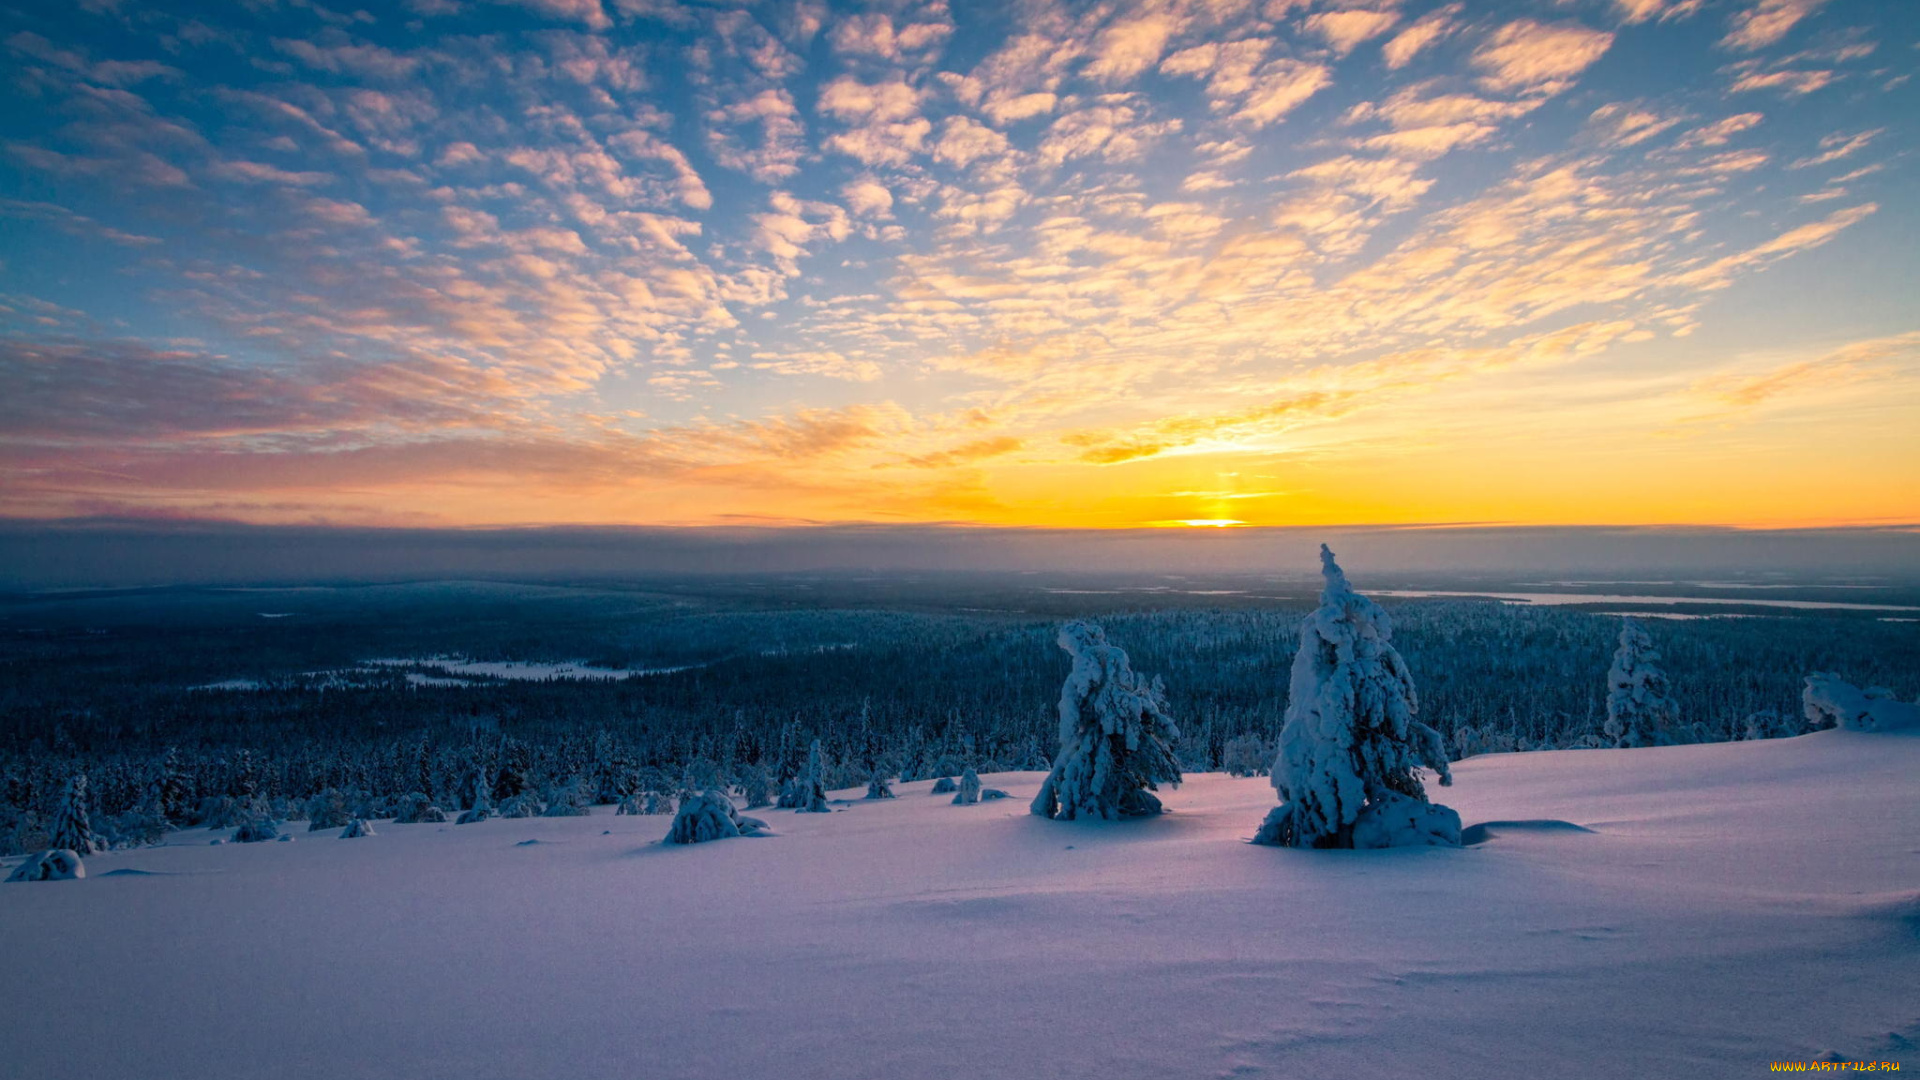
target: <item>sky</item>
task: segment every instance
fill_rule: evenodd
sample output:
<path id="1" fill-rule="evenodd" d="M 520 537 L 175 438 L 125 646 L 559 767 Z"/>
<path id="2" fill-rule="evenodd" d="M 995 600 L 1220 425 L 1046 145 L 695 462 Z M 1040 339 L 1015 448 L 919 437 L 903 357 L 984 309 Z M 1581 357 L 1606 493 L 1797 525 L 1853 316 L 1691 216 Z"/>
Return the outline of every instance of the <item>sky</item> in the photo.
<path id="1" fill-rule="evenodd" d="M 1147 3 L 741 3 L 662 0 L 481 0 L 0 3 L 0 517 L 105 517 L 393 527 L 951 522 L 1045 528 L 1445 523 L 1833 526 L 1920 523 L 1919 5 L 1905 0 L 1169 0 Z"/>

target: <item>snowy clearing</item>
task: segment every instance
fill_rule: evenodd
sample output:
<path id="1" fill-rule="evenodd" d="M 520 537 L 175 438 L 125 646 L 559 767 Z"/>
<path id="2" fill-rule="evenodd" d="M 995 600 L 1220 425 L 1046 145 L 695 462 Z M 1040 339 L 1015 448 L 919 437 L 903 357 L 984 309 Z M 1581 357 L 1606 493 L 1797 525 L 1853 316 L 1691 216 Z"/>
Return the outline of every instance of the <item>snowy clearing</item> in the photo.
<path id="1" fill-rule="evenodd" d="M 897 1078 L 950 1077 L 1654 1076 L 1751 1077 L 1775 1060 L 1906 1060 L 1920 1036 L 1920 735 L 1829 731 L 1791 739 L 1650 749 L 1541 752 L 1464 760 L 1446 797 L 1483 842 L 1468 848 L 1319 853 L 1245 844 L 1274 800 L 1265 780 L 1203 775 L 1163 795 L 1171 814 L 1123 823 L 1051 823 L 1023 812 L 1041 774 L 988 776 L 1015 798 L 963 807 L 904 783 L 896 800 L 844 802 L 831 815 L 762 811 L 775 836 L 674 847 L 665 816 L 495 820 L 469 826 L 381 824 L 375 837 L 296 832 L 297 842 L 209 846 L 205 832 L 178 833 L 171 846 L 92 857 L 86 881 L 0 885 L 0 953 L 9 958 L 0 1041 L 14 1075 L 48 1078 L 570 1078 L 586 1076 Z"/>

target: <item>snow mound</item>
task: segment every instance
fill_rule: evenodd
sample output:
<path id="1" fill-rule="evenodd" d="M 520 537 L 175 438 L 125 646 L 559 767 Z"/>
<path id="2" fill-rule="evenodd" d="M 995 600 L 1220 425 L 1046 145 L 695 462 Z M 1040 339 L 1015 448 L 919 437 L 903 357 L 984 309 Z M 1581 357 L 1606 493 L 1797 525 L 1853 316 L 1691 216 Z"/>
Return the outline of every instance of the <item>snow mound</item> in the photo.
<path id="1" fill-rule="evenodd" d="M 1531 819 L 1533 820 L 1493 821 L 1478 823 L 1460 830 L 1460 843 L 1464 846 L 1479 845 L 1508 832 L 1539 833 L 1564 832 L 1593 833 L 1591 829 L 1566 821 L 1555 819 Z"/>
<path id="2" fill-rule="evenodd" d="M 86 875 L 84 863 L 80 855 L 71 849 L 53 849 L 30 856 L 6 878 L 6 882 L 28 882 L 84 879 Z"/>
<path id="3" fill-rule="evenodd" d="M 1357 849 L 1381 849 L 1399 847 L 1438 846 L 1459 847 L 1462 841 L 1461 818 L 1452 808 L 1415 799 L 1388 791 L 1366 806 L 1355 820 L 1352 833 L 1353 847 Z"/>
<path id="4" fill-rule="evenodd" d="M 1806 677 L 1802 697 L 1806 720 L 1815 729 L 1837 727 L 1847 730 L 1872 732 L 1920 729 L 1920 704 L 1908 704 L 1895 699 L 1891 692 L 1879 687 L 1871 687 L 1863 691 L 1832 673 L 1814 672 Z"/>

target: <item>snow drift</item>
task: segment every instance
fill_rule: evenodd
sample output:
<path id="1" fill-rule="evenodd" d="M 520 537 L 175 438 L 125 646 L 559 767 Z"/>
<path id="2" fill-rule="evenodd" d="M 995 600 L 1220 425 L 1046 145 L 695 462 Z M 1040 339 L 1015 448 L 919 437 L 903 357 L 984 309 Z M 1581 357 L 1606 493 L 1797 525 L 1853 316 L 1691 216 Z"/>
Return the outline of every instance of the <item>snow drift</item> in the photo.
<path id="1" fill-rule="evenodd" d="M 1450 798 L 1480 845 L 1330 852 L 1254 847 L 1245 842 L 1274 793 L 1262 779 L 1190 773 L 1157 819 L 1057 826 L 1010 802 L 953 808 L 923 780 L 897 784 L 898 800 L 861 801 L 864 786 L 833 792 L 837 813 L 783 816 L 780 838 L 761 843 L 662 844 L 658 817 L 497 818 L 460 828 L 392 828 L 370 843 L 209 846 L 205 829 L 173 833 L 166 846 L 95 855 L 84 882 L 0 889 L 0 1035 L 12 1074 L 50 1080 L 280 1079 L 556 1080 L 637 1075 L 722 1080 L 771 1074 L 844 1080 L 943 1080 L 954 1075 L 1104 1080 L 1414 1076 L 1437 1080 L 1509 1075 L 1556 1080 L 1641 1076 L 1747 1080 L 1776 1060 L 1901 1060 L 1920 1069 L 1912 972 L 1919 968 L 1920 733 L 1834 730 L 1758 742 L 1485 755 L 1459 763 Z M 1043 773 L 988 773 L 982 782 L 1031 798 Z"/>

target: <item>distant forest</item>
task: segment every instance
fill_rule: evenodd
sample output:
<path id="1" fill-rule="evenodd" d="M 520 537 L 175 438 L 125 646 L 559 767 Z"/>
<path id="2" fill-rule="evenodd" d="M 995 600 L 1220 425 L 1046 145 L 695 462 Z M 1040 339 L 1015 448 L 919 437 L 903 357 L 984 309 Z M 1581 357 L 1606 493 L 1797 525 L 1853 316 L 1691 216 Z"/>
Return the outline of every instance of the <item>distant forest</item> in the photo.
<path id="1" fill-rule="evenodd" d="M 1185 771 L 1256 771 L 1279 732 L 1300 617 L 1313 603 L 1309 585 L 1146 591 L 965 580 L 902 587 L 795 579 L 773 583 L 570 587 L 456 583 L 339 589 L 190 590 L 13 598 L 0 620 L 0 851 L 41 848 L 70 777 L 85 772 L 96 826 L 111 843 L 148 841 L 171 826 L 240 824 L 251 815 L 302 821 L 317 801 L 368 818 L 403 813 L 413 795 L 451 811 L 484 797 L 554 814 L 642 795 L 655 811 L 689 788 L 791 777 L 817 738 L 827 756 L 830 788 L 863 785 L 875 770 L 908 778 L 1046 767 L 1056 739 L 1055 701 L 1069 662 L 1053 640 L 1064 617 L 1094 617 L 1140 670 L 1164 678 Z M 1422 718 L 1441 731 L 1456 755 L 1600 744 L 1607 671 L 1621 620 L 1592 610 L 1429 599 L 1385 603 L 1419 691 Z M 1920 665 L 1920 628 L 1858 612 L 1774 612 L 1763 616 L 1648 620 L 1682 717 L 1674 741 L 1713 741 L 1799 732 L 1801 680 L 1817 669 L 1913 698 Z M 428 666 L 364 666 L 369 659 L 426 660 L 572 661 L 657 673 L 610 681 L 476 679 L 454 686 Z"/>

